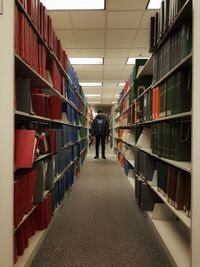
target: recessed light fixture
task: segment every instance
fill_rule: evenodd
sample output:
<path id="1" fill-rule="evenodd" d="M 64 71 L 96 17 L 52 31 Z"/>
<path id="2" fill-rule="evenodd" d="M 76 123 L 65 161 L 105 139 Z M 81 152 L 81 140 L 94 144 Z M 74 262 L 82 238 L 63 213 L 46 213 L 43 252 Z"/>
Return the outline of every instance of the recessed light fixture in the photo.
<path id="1" fill-rule="evenodd" d="M 89 97 L 100 97 L 102 95 L 100 94 L 87 94 L 84 96 Z"/>
<path id="2" fill-rule="evenodd" d="M 117 86 L 122 87 L 125 85 L 125 82 L 120 82 L 120 84 L 119 82 Z"/>
<path id="3" fill-rule="evenodd" d="M 41 2 L 45 5 L 48 10 L 101 10 L 105 9 L 105 0 L 72 0 L 74 1 L 70 0 L 41 0 Z"/>
<path id="4" fill-rule="evenodd" d="M 69 58 L 71 64 L 78 65 L 82 65 L 80 64 L 87 65 L 102 65 L 103 63 L 103 58 Z"/>
<path id="5" fill-rule="evenodd" d="M 160 9 L 161 4 L 162 0 L 149 0 L 149 1 L 147 5 L 146 9 Z"/>
<path id="6" fill-rule="evenodd" d="M 102 86 L 102 82 L 80 82 L 80 85 L 84 87 L 84 86 L 87 87 L 101 87 Z"/>
<path id="7" fill-rule="evenodd" d="M 133 58 L 129 57 L 127 60 L 126 64 L 129 65 L 133 64 L 134 66 L 136 59 L 149 59 L 149 57 L 143 57 Z"/>

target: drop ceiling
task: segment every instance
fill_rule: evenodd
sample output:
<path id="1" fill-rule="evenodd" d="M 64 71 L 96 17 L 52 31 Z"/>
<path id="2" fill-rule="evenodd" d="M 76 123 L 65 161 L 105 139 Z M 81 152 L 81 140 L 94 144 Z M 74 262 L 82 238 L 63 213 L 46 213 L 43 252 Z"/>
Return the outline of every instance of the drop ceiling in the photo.
<path id="1" fill-rule="evenodd" d="M 127 57 L 150 56 L 148 51 L 149 25 L 149 19 L 156 11 L 145 10 L 148 0 L 106 0 L 106 10 L 98 11 L 49 11 L 48 13 L 52 18 L 53 26 L 58 37 L 61 41 L 64 49 L 69 57 L 104 57 L 104 65 L 73 65 L 76 71 L 80 82 L 103 82 L 103 87 L 83 87 L 85 94 L 101 94 L 101 97 L 96 97 L 88 98 L 89 102 L 99 102 L 102 104 L 111 104 L 117 100 L 116 96 L 123 88 L 117 86 L 119 82 L 125 82 L 132 71 L 133 65 L 126 65 Z"/>

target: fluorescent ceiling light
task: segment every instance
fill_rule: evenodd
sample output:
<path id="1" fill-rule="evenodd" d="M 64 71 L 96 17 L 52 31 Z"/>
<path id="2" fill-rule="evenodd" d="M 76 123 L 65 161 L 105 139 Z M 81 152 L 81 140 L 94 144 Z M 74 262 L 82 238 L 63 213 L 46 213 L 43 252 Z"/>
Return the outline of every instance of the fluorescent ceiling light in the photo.
<path id="1" fill-rule="evenodd" d="M 129 57 L 127 60 L 126 64 L 133 64 L 134 66 L 136 59 L 149 59 L 149 57 L 145 57 L 131 58 Z"/>
<path id="2" fill-rule="evenodd" d="M 112 104 L 117 104 L 117 101 L 113 101 Z"/>
<path id="3" fill-rule="evenodd" d="M 45 5 L 48 10 L 101 10 L 105 9 L 105 0 L 65 0 L 41 0 L 41 2 Z"/>
<path id="4" fill-rule="evenodd" d="M 100 97 L 102 95 L 100 94 L 87 94 L 84 96 L 89 97 Z"/>
<path id="5" fill-rule="evenodd" d="M 103 58 L 69 58 L 71 64 L 77 65 L 78 64 L 90 65 L 99 64 L 97 65 L 103 64 Z"/>
<path id="6" fill-rule="evenodd" d="M 120 82 L 120 84 L 119 82 L 117 86 L 119 86 L 120 87 L 125 85 L 125 82 Z"/>
<path id="7" fill-rule="evenodd" d="M 116 94 L 115 97 L 119 97 L 119 94 Z"/>
<path id="8" fill-rule="evenodd" d="M 80 85 L 83 86 L 94 87 L 98 87 L 102 86 L 102 82 L 81 82 Z"/>
<path id="9" fill-rule="evenodd" d="M 162 0 L 149 0 L 149 1 L 147 5 L 146 9 L 160 9 L 161 4 Z"/>

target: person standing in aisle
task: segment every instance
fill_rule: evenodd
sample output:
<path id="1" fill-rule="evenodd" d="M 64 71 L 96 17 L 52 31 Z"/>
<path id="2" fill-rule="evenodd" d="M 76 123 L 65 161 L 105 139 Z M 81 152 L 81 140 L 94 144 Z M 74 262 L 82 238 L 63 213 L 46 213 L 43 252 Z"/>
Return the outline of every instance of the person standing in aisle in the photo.
<path id="1" fill-rule="evenodd" d="M 100 109 L 98 112 L 98 114 L 95 118 L 92 124 L 91 134 L 96 137 L 96 145 L 95 143 L 96 154 L 94 158 L 94 159 L 98 159 L 99 157 L 99 146 L 101 140 L 102 152 L 102 158 L 105 159 L 106 159 L 105 152 L 105 139 L 109 134 L 109 126 L 108 121 L 106 117 L 102 112 Z"/>

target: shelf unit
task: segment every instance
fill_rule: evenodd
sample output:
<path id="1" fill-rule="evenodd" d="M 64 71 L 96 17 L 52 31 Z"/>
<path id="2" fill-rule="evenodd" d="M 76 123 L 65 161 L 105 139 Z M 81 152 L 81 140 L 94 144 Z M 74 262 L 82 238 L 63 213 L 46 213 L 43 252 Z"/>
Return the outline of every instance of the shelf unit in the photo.
<path id="1" fill-rule="evenodd" d="M 140 163 L 142 167 L 135 162 L 135 171 L 138 178 L 150 192 L 159 198 L 164 204 L 167 210 L 173 215 L 174 219 L 154 219 L 154 211 L 147 211 L 147 216 L 157 233 L 166 250 L 174 266 L 199 266 L 199 257 L 197 256 L 200 251 L 197 247 L 199 246 L 199 240 L 196 239 L 200 237 L 200 232 L 197 226 L 197 217 L 199 216 L 200 212 L 196 199 L 198 198 L 198 192 L 197 185 L 200 186 L 200 182 L 197 182 L 197 173 L 198 167 L 197 158 L 199 157 L 195 143 L 197 141 L 199 152 L 200 150 L 200 142 L 196 134 L 200 131 L 198 117 L 193 118 L 194 114 L 194 110 L 200 112 L 200 107 L 197 108 L 199 95 L 198 91 L 199 75 L 197 71 L 193 75 L 193 97 L 193 101 L 192 110 L 157 118 L 148 117 L 146 112 L 146 119 L 140 115 L 138 122 L 137 120 L 131 125 L 125 125 L 119 124 L 124 113 L 130 108 L 135 105 L 136 116 L 142 109 L 137 110 L 137 103 L 143 106 L 143 101 L 147 101 L 148 96 L 154 88 L 162 86 L 170 78 L 183 69 L 194 68 L 194 47 L 192 51 L 166 73 L 148 87 L 139 95 L 132 102 L 127 108 L 115 117 L 116 129 L 120 134 L 120 129 L 133 129 L 137 134 L 136 144 L 132 144 L 123 140 L 123 138 L 115 137 L 115 143 L 122 142 L 135 148 L 137 152 L 142 158 Z M 193 152 L 193 162 L 171 160 L 152 153 L 152 139 L 146 139 L 137 144 L 139 136 L 143 133 L 143 129 L 148 129 L 160 122 L 179 122 L 182 121 L 192 121 L 192 126 L 193 138 L 192 142 Z M 144 157 L 155 164 L 155 162 L 168 163 L 163 166 L 173 166 L 178 170 L 191 178 L 192 182 L 192 218 L 186 216 L 186 212 L 182 210 L 178 210 L 172 205 L 168 201 L 157 189 L 156 182 L 157 184 L 157 174 L 154 169 L 151 182 L 140 175 L 137 168 L 145 168 Z M 176 32 L 180 27 L 185 19 L 191 20 L 192 8 L 192 3 L 197 17 L 197 11 L 195 8 L 195 1 L 187 0 L 172 24 L 166 32 L 159 43 L 154 50 L 153 55 L 147 63 L 143 67 L 139 68 L 136 77 L 136 89 L 137 87 L 137 79 L 142 79 L 143 76 L 151 74 L 155 63 L 153 57 L 159 50 L 172 34 Z M 198 46 L 200 44 L 200 39 L 198 36 L 198 45 L 196 42 L 196 54 L 195 61 L 197 66 L 200 55 Z M 196 178 L 194 178 L 194 154 L 196 163 Z M 198 216 L 195 212 L 196 219 L 194 224 L 194 211 L 199 210 Z M 119 103 L 116 110 L 120 110 L 121 101 L 123 101 L 124 97 Z M 121 153 L 120 149 L 116 148 L 116 154 Z M 196 16 L 196 29 L 199 22 Z M 137 182 L 135 186 L 140 186 L 140 182 Z M 198 2 L 198 9 L 200 12 L 200 5 Z M 149 145 L 143 143 L 148 141 Z M 193 233 L 199 233 L 197 236 Z M 194 84 L 194 76 L 196 80 Z M 136 187 L 136 191 L 140 189 Z M 194 188 L 194 183 L 197 186 Z M 194 100 L 194 94 L 196 97 Z M 194 189 L 196 194 L 194 195 Z"/>
<path id="2" fill-rule="evenodd" d="M 24 79 L 30 79 L 30 88 L 38 88 L 45 94 L 59 97 L 63 103 L 67 104 L 69 108 L 70 114 L 66 114 L 68 119 L 65 121 L 39 116 L 33 113 L 30 114 L 22 111 L 17 110 L 13 111 L 13 100 L 12 103 L 12 115 L 18 123 L 17 126 L 20 125 L 23 121 L 28 125 L 36 122 L 36 128 L 40 127 L 40 125 L 48 125 L 48 128 L 66 129 L 65 126 L 69 126 L 68 129 L 70 135 L 65 136 L 66 140 L 63 141 L 62 148 L 58 141 L 59 152 L 42 154 L 35 160 L 33 164 L 48 157 L 53 161 L 53 158 L 56 162 L 57 153 L 63 153 L 63 149 L 72 149 L 70 154 L 71 160 L 69 164 L 69 158 L 65 159 L 65 165 L 63 166 L 64 161 L 60 164 L 59 168 L 55 169 L 55 164 L 52 163 L 53 172 L 52 179 L 52 184 L 48 186 L 44 184 L 45 188 L 42 192 L 43 198 L 48 195 L 50 191 L 54 192 L 61 184 L 63 192 L 59 192 L 60 196 L 51 196 L 54 202 L 52 203 L 56 209 L 54 210 L 50 225 L 44 231 L 37 231 L 33 237 L 29 239 L 29 246 L 25 250 L 23 256 L 18 257 L 16 264 L 14 266 L 29 266 L 47 233 L 55 216 L 59 211 L 62 204 L 60 206 L 60 199 L 63 203 L 67 194 L 76 178 L 75 169 L 79 172 L 80 166 L 83 162 L 87 148 L 87 142 L 88 136 L 85 136 L 88 128 L 87 119 L 87 105 L 85 97 L 81 88 L 77 88 L 71 79 L 71 77 L 76 81 L 73 76 L 74 74 L 70 77 L 59 60 L 54 52 L 49 46 L 48 42 L 44 40 L 31 18 L 19 0 L 15 0 L 13 4 L 9 3 L 12 8 L 12 18 L 14 21 L 14 7 L 16 6 L 27 20 L 29 25 L 36 35 L 37 41 L 45 47 L 45 51 L 47 62 L 54 60 L 55 64 L 58 69 L 60 81 L 64 82 L 57 92 L 58 87 L 52 77 L 53 83 L 50 78 L 44 78 L 31 66 L 17 54 L 13 50 L 11 54 L 13 59 L 13 66 L 15 66 L 15 76 Z M 41 202 L 35 202 L 31 210 L 21 218 L 21 220 L 12 231 L 11 240 L 10 244 L 12 247 L 9 253 L 9 260 L 4 258 L 4 263 L 0 261 L 0 265 L 5 266 L 13 266 L 13 231 L 15 234 L 30 215 L 37 209 Z M 76 141 L 71 137 L 72 132 L 78 137 Z M 12 173 L 11 187 L 13 190 L 13 182 L 14 178 Z M 14 84 L 11 89 L 13 95 Z M 13 196 L 13 191 L 8 197 Z M 65 190 L 65 196 L 61 195 Z M 11 210 L 13 217 L 13 206 Z M 10 96 L 10 100 L 15 98 Z M 14 134 L 14 124 L 12 130 Z M 12 36 L 14 37 L 14 32 L 12 32 Z M 12 40 L 12 45 L 14 44 L 14 40 Z M 13 218 L 12 220 L 12 228 L 13 228 Z M 11 31 L 15 31 L 13 27 Z M 14 77 L 14 73 L 12 73 L 12 77 Z M 77 131 L 73 129 L 77 127 Z M 19 172 L 19 169 L 14 170 Z M 68 140 L 67 144 L 64 143 Z M 65 175 L 67 171 L 69 173 Z"/>
<path id="3" fill-rule="evenodd" d="M 151 149 L 149 148 L 144 148 L 136 146 L 138 147 L 136 148 L 147 153 L 150 155 L 163 161 L 170 164 L 171 165 L 183 170 L 189 173 L 191 173 L 191 162 L 186 162 L 176 161 L 164 158 L 152 153 Z"/>

